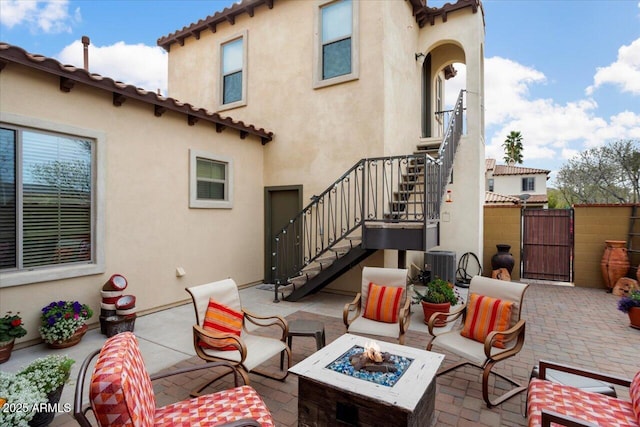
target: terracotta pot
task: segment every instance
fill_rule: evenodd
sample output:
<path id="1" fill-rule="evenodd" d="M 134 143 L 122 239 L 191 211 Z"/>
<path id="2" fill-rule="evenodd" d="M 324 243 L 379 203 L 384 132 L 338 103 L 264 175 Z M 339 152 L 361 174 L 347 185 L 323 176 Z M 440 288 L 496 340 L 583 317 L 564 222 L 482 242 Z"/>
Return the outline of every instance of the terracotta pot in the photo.
<path id="1" fill-rule="evenodd" d="M 77 329 L 76 331 L 68 340 L 64 341 L 57 342 L 51 343 L 47 343 L 49 348 L 58 349 L 68 348 L 77 344 L 80 342 L 84 334 L 87 332 L 88 327 L 86 324 Z"/>
<path id="2" fill-rule="evenodd" d="M 450 302 L 442 303 L 432 303 L 421 301 L 422 306 L 424 315 L 424 323 L 428 324 L 429 320 L 433 313 L 439 312 L 444 313 L 449 313 L 450 309 Z M 434 326 L 441 327 L 446 325 L 445 321 L 447 316 L 445 315 L 438 315 L 434 324 Z"/>
<path id="3" fill-rule="evenodd" d="M 609 240 L 605 240 L 605 250 L 601 262 L 601 268 L 604 281 L 607 288 L 612 289 L 618 280 L 627 274 L 630 265 L 627 253 L 626 245 L 626 241 Z"/>
<path id="4" fill-rule="evenodd" d="M 15 338 L 8 341 L 4 341 L 0 342 L 0 364 L 5 362 L 9 360 L 11 356 L 12 352 L 14 346 Z"/>
<path id="5" fill-rule="evenodd" d="M 630 322 L 630 326 L 633 328 L 640 329 L 640 307 L 633 307 L 629 310 L 628 314 Z"/>
<path id="6" fill-rule="evenodd" d="M 497 270 L 501 268 L 505 268 L 511 276 L 514 266 L 515 262 L 513 255 L 509 251 L 511 246 L 506 244 L 497 244 L 496 247 L 498 251 L 491 259 L 492 270 Z"/>

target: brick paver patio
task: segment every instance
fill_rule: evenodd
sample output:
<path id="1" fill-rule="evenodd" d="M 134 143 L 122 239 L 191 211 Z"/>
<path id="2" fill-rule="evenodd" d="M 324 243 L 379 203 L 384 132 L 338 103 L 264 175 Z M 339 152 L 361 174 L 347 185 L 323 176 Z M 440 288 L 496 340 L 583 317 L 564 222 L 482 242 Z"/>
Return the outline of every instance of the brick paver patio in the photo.
<path id="1" fill-rule="evenodd" d="M 640 369 L 640 331 L 629 327 L 627 315 L 617 310 L 617 297 L 600 289 L 589 289 L 536 284 L 529 287 L 525 299 L 522 316 L 527 322 L 525 347 L 519 355 L 497 365 L 497 370 L 527 383 L 532 366 L 540 359 L 548 359 L 629 377 Z M 528 423 L 523 415 L 525 394 L 521 394 L 495 408 L 488 409 L 482 400 L 480 370 L 468 367 L 437 378 L 436 426 L 522 426 Z M 290 374 L 284 383 L 251 374 L 251 384 L 261 395 L 270 409 L 278 426 L 297 426 L 297 377 Z M 190 376 L 185 375 L 154 383 L 159 405 L 186 398 L 190 391 L 207 380 L 206 376 L 198 374 Z M 328 343 L 345 332 L 341 319 L 298 310 L 286 319 L 312 319 L 324 322 Z M 314 338 L 296 337 L 293 341 L 293 364 L 315 352 Z M 424 348 L 428 339 L 426 334 L 409 331 L 405 345 Z M 65 413 L 54 420 L 53 426 L 70 426 L 77 424 Z M 176 368 L 202 363 L 196 356 L 172 367 Z M 446 354 L 444 366 L 459 359 L 452 355 Z M 508 384 L 500 380 L 494 386 L 498 392 Z M 618 389 L 620 397 L 629 397 L 626 389 Z M 221 381 L 214 386 L 225 388 L 229 384 Z M 273 359 L 273 367 L 279 366 L 279 359 Z"/>

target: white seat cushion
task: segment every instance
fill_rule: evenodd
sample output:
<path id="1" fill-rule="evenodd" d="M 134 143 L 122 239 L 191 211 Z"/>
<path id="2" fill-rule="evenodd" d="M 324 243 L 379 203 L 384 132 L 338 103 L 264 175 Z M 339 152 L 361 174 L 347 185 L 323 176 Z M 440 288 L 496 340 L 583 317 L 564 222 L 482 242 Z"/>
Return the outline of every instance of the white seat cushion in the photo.
<path id="1" fill-rule="evenodd" d="M 456 329 L 449 332 L 443 333 L 439 335 L 433 340 L 432 344 L 440 349 L 448 351 L 474 363 L 479 366 L 482 366 L 486 360 L 486 357 L 484 351 L 484 344 L 467 338 L 460 335 L 460 329 Z M 500 348 L 492 347 L 491 353 L 492 355 L 506 350 Z"/>
<path id="2" fill-rule="evenodd" d="M 241 337 L 247 349 L 247 357 L 245 360 L 244 365 L 249 372 L 272 357 L 280 354 L 286 347 L 285 343 L 277 339 L 250 334 L 243 331 Z M 238 362 L 240 361 L 240 353 L 237 351 L 221 351 L 205 350 L 205 353 L 211 356 Z"/>
<path id="3" fill-rule="evenodd" d="M 377 335 L 394 338 L 398 338 L 400 331 L 399 323 L 388 323 L 372 320 L 359 316 L 348 326 L 348 333 Z"/>

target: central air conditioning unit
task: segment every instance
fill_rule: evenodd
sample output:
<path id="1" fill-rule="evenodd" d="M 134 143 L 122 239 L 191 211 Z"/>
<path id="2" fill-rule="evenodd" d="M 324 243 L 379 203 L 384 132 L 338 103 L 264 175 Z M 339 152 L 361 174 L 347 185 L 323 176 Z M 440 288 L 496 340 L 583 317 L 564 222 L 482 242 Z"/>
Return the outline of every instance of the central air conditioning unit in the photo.
<path id="1" fill-rule="evenodd" d="M 433 250 L 425 253 L 425 268 L 431 271 L 431 279 L 440 278 L 454 284 L 456 283 L 456 253 L 452 251 Z"/>

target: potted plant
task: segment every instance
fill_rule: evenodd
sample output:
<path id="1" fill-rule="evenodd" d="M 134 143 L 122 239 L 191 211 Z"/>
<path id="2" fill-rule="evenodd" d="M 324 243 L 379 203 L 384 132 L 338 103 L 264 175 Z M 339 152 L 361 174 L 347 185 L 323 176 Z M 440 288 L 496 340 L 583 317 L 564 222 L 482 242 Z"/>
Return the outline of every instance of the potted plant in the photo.
<path id="1" fill-rule="evenodd" d="M 628 314 L 630 321 L 630 326 L 637 329 L 640 329 L 640 290 L 633 290 L 626 296 L 621 297 L 618 303 L 618 309 L 623 312 Z"/>
<path id="2" fill-rule="evenodd" d="M 27 378 L 8 372 L 0 371 L 0 403 L 0 407 L 13 408 L 31 408 L 46 401 L 46 395 L 41 391 Z M 5 426 L 27 427 L 37 412 L 29 410 L 0 410 L 0 425 Z"/>
<path id="3" fill-rule="evenodd" d="M 22 320 L 19 314 L 20 313 L 12 314 L 12 312 L 8 312 L 4 317 L 0 318 L 0 363 L 3 363 L 9 360 L 14 344 L 15 339 L 22 337 L 28 333 L 23 326 Z"/>
<path id="4" fill-rule="evenodd" d="M 69 380 L 72 365 L 76 362 L 74 360 L 65 355 L 60 355 L 52 354 L 45 357 L 37 359 L 32 362 L 16 374 L 17 377 L 27 379 L 44 397 L 43 402 L 48 403 L 36 410 L 36 414 L 29 422 L 29 426 L 35 427 L 49 425 L 52 421 L 56 412 L 56 404 L 58 404 L 65 384 Z"/>
<path id="5" fill-rule="evenodd" d="M 40 332 L 42 339 L 52 348 L 65 348 L 77 344 L 81 339 L 87 329 L 86 321 L 93 316 L 93 310 L 88 306 L 77 301 L 55 301 L 42 308 Z"/>
<path id="6" fill-rule="evenodd" d="M 427 323 L 434 312 L 448 313 L 451 306 L 457 305 L 460 299 L 452 284 L 440 278 L 436 278 L 426 284 L 424 293 L 414 289 L 414 295 L 412 299 L 413 303 L 421 303 L 424 314 L 424 322 Z M 440 327 L 445 325 L 446 315 L 438 316 L 434 325 Z"/>

